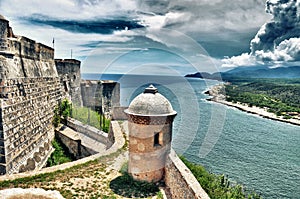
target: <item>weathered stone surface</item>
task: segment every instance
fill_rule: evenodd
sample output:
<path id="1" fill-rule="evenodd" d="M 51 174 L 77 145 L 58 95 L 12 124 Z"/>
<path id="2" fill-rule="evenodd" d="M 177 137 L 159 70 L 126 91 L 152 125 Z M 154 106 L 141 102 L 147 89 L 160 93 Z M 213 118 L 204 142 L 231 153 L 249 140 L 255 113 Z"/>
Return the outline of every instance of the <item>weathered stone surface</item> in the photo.
<path id="1" fill-rule="evenodd" d="M 178 157 L 175 152 L 176 151 L 171 150 L 171 152 L 169 156 L 168 157 L 167 163 L 165 169 L 165 176 L 164 180 L 166 185 L 170 191 L 171 197 L 173 199 L 209 199 L 209 197 L 205 191 L 203 190 L 201 186 L 197 180 L 191 172 L 186 166 Z"/>
<path id="2" fill-rule="evenodd" d="M 69 127 L 80 133 L 89 137 L 96 141 L 104 144 L 105 145 L 107 144 L 108 140 L 108 134 L 94 127 L 87 125 L 84 124 L 79 121 L 72 118 L 68 118 L 67 125 Z"/>
<path id="3" fill-rule="evenodd" d="M 127 120 L 128 118 L 129 117 L 125 114 L 124 110 L 128 108 L 129 107 L 124 107 L 114 106 L 116 107 L 112 107 L 112 118 L 110 119 L 115 120 Z"/>
<path id="4" fill-rule="evenodd" d="M 65 90 L 69 89 L 68 92 L 70 94 L 72 102 L 76 105 L 78 106 L 82 106 L 81 88 L 80 83 L 81 85 L 81 79 L 80 66 L 81 62 L 79 60 L 71 59 L 55 59 L 55 64 L 58 74 L 63 79 L 63 85 L 61 86 L 65 87 Z"/>
<path id="5" fill-rule="evenodd" d="M 8 37 L 6 38 L 0 35 L 2 39 L 0 43 L 1 48 L 0 51 L 0 55 L 2 64 L 0 66 L 0 78 L 2 79 L 6 78 L 29 77 L 40 77 L 51 76 L 57 77 L 58 75 L 54 63 L 54 50 L 51 48 L 42 44 L 36 42 L 28 38 L 22 36 L 18 36 L 15 38 Z"/>
<path id="6" fill-rule="evenodd" d="M 39 77 L 37 78 L 25 78 L 5 79 L 0 82 L 0 100 L 1 106 L 0 111 L 1 117 L 1 121 L 0 129 L 2 137 L 0 138 L 3 142 L 2 155 L 5 156 L 5 160 L 2 159 L 1 164 L 5 165 L 7 173 L 17 172 L 22 164 L 25 164 L 27 159 L 35 153 L 39 154 L 41 159 L 45 158 L 50 150 L 49 143 L 51 131 L 53 134 L 52 119 L 54 114 L 53 111 L 58 102 L 64 95 L 61 86 L 59 77 Z M 41 160 L 34 165 L 38 165 L 42 162 Z M 45 149 L 44 146 L 48 146 Z"/>
<path id="7" fill-rule="evenodd" d="M 157 115 L 161 116 L 162 115 L 175 115 L 176 113 L 173 109 L 170 103 L 164 96 L 157 92 L 155 93 L 150 93 L 144 92 L 136 97 L 130 104 L 128 109 L 127 110 L 128 114 L 141 115 L 147 116 L 149 115 L 153 116 Z"/>
<path id="8" fill-rule="evenodd" d="M 83 80 L 81 84 L 81 89 L 83 104 L 84 106 L 93 108 L 94 109 L 99 111 L 104 114 L 107 118 L 111 118 L 112 108 L 115 107 L 120 106 L 120 84 L 116 82 L 112 81 L 105 81 L 87 80 Z"/>

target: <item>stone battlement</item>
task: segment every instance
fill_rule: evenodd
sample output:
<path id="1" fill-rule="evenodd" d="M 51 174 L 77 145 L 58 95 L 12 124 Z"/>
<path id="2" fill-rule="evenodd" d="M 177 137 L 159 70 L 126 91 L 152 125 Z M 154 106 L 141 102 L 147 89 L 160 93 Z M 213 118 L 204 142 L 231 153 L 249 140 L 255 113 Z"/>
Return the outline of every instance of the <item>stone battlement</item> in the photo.
<path id="1" fill-rule="evenodd" d="M 5 17 L 0 17 L 0 79 L 8 79 L 22 77 L 43 77 L 50 76 L 57 77 L 58 75 L 55 67 L 54 60 L 54 49 L 46 45 L 37 42 L 29 38 L 22 36 L 14 36 L 12 29 L 9 25 L 9 21 L 4 18 Z"/>

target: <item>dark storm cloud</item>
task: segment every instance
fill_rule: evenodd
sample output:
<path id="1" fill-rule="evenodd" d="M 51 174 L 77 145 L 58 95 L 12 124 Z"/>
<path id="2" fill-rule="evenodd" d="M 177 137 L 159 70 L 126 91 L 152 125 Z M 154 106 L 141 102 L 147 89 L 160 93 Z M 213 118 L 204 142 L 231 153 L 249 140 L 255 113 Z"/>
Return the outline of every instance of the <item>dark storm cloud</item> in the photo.
<path id="1" fill-rule="evenodd" d="M 268 0 L 266 3 L 266 12 L 272 14 L 273 18 L 271 21 L 262 26 L 256 36 L 251 43 L 251 54 L 260 58 L 263 60 L 275 60 L 286 61 L 290 60 L 295 61 L 300 61 L 300 0 Z"/>
<path id="2" fill-rule="evenodd" d="M 228 59 L 224 59 L 224 66 L 235 66 L 247 64 L 248 65 L 255 65 L 258 63 L 262 63 L 273 64 L 280 63 L 295 62 L 300 61 L 300 0 L 266 0 L 266 12 L 272 15 L 272 19 L 263 25 L 252 40 L 250 44 L 250 54 L 245 53 L 239 56 L 232 57 Z"/>
<path id="3" fill-rule="evenodd" d="M 65 30 L 70 32 L 79 33 L 94 33 L 107 34 L 111 34 L 115 31 L 120 30 L 130 29 L 130 30 L 144 27 L 141 25 L 136 21 L 131 19 L 121 18 L 108 19 L 86 20 L 63 20 L 51 18 L 45 17 L 47 16 L 37 15 L 33 15 L 33 16 L 22 18 L 28 23 L 36 25 L 46 25 Z"/>

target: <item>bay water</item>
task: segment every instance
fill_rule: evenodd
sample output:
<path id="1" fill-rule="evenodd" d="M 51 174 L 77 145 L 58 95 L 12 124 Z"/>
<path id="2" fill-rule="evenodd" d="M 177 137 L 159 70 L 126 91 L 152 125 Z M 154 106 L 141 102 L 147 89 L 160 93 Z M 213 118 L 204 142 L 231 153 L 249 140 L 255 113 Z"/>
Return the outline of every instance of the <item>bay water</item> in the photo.
<path id="1" fill-rule="evenodd" d="M 240 183 L 248 190 L 254 190 L 262 195 L 263 198 L 300 198 L 300 126 L 293 125 L 264 118 L 251 114 L 223 105 L 207 101 L 208 96 L 203 93 L 211 87 L 211 86 L 221 83 L 213 80 L 207 80 L 169 76 L 114 75 L 82 74 L 82 79 L 107 79 L 119 81 L 121 86 L 121 105 L 128 106 L 131 100 L 140 93 L 150 84 L 154 84 L 162 95 L 169 99 L 173 107 L 178 113 L 174 121 L 172 145 L 176 152 L 184 156 L 191 162 L 202 164 L 211 172 L 219 174 L 224 174 L 234 183 Z"/>

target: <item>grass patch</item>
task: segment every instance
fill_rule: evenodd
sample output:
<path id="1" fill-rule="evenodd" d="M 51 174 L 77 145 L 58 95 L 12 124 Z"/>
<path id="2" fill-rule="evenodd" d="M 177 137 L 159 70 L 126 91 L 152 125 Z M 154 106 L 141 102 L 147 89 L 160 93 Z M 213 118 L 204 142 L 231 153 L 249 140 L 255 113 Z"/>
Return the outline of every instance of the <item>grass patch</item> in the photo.
<path id="1" fill-rule="evenodd" d="M 68 154 L 68 150 L 56 137 L 52 142 L 52 146 L 53 146 L 55 150 L 54 151 L 48 159 L 47 162 L 47 167 L 49 167 L 61 164 L 68 162 L 74 161 L 75 159 L 69 152 Z"/>
<path id="2" fill-rule="evenodd" d="M 46 190 L 58 190 L 62 195 L 64 197 L 68 199 L 75 198 L 83 198 L 80 196 L 84 196 L 84 198 L 109 198 L 113 199 L 118 197 L 110 190 L 108 182 L 106 185 L 105 181 L 107 181 L 107 177 L 103 171 L 107 169 L 107 162 L 114 160 L 119 155 L 125 151 L 119 150 L 112 154 L 78 165 L 72 167 L 64 170 L 60 170 L 49 173 L 41 174 L 12 180 L 0 181 L 0 190 L 2 189 L 18 187 L 23 188 L 31 188 L 36 187 L 42 188 Z M 86 183 L 86 178 L 92 179 Z M 95 175 L 99 176 L 99 178 L 94 178 Z M 83 178 L 83 179 L 79 177 L 79 173 Z"/>
<path id="3" fill-rule="evenodd" d="M 236 184 L 238 185 L 231 185 L 230 180 L 229 182 L 228 178 L 223 175 L 218 175 L 211 173 L 208 172 L 203 166 L 192 163 L 187 160 L 183 157 L 180 157 L 181 159 L 185 164 L 191 171 L 203 188 L 212 199 L 229 198 L 237 198 L 242 199 L 246 198 L 251 199 L 258 199 L 262 198 L 256 193 L 252 191 L 251 193 L 245 193 L 245 191 L 242 185 Z"/>

